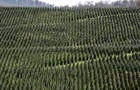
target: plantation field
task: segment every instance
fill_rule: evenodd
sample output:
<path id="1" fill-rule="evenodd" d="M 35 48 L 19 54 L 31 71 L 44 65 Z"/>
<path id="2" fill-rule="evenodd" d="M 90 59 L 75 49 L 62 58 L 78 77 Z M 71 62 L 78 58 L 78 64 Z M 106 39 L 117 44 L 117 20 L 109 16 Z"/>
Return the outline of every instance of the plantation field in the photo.
<path id="1" fill-rule="evenodd" d="M 75 8 L 71 9 L 57 8 L 53 9 L 49 8 L 0 8 L 0 90 L 106 90 L 126 90 L 124 89 L 133 90 L 140 90 L 140 8 L 83 8 L 85 9 Z"/>

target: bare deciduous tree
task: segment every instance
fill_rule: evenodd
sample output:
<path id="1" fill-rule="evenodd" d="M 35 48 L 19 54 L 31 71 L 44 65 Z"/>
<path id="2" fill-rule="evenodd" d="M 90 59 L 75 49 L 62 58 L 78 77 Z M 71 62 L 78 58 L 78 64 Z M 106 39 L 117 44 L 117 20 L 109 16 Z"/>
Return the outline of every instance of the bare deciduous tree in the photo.
<path id="1" fill-rule="evenodd" d="M 136 0 L 137 7 L 138 6 L 140 6 L 140 0 Z"/>

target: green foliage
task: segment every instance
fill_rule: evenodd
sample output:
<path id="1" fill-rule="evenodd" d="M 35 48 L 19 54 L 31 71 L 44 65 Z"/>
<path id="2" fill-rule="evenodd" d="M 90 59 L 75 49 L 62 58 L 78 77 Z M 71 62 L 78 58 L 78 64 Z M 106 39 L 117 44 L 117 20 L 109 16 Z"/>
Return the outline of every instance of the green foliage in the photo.
<path id="1" fill-rule="evenodd" d="M 69 9 L 61 8 L 52 9 L 50 8 L 0 8 L 0 90 L 62 90 L 99 90 L 110 89 L 115 90 L 125 89 L 136 90 L 140 89 L 140 48 L 140 17 L 139 8 L 84 8 L 86 9 L 74 8 Z"/>

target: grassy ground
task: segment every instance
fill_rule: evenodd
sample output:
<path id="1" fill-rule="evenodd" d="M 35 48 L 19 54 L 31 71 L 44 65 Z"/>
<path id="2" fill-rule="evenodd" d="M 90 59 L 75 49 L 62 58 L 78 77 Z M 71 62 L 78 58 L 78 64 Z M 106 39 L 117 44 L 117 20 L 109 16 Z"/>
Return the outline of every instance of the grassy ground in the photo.
<path id="1" fill-rule="evenodd" d="M 0 90 L 10 90 L 8 89 L 16 90 L 80 90 L 96 90 L 109 89 L 116 90 L 125 89 L 136 90 L 140 89 L 140 12 L 140 8 L 111 8 L 105 9 L 101 8 L 75 9 L 65 9 L 61 8 L 59 9 L 37 8 L 0 8 Z"/>

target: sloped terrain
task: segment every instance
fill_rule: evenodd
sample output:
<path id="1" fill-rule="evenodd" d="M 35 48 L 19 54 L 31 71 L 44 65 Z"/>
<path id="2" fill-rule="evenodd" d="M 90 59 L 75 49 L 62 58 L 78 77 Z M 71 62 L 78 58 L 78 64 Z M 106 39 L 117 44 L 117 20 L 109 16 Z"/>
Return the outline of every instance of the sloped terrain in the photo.
<path id="1" fill-rule="evenodd" d="M 42 2 L 37 0 L 0 0 L 0 6 L 5 7 L 22 7 L 20 6 L 25 7 L 53 7 L 53 6 L 47 3 Z"/>
<path id="2" fill-rule="evenodd" d="M 140 89 L 140 8 L 111 8 L 105 9 L 97 8 L 91 9 L 93 8 L 77 9 L 79 8 L 67 9 L 61 8 L 57 9 L 43 8 L 0 8 L 0 90 L 10 90 L 8 89 L 17 90 L 101 90 L 105 89 L 118 90 L 122 90 L 127 89 L 132 90 L 136 90 Z"/>

